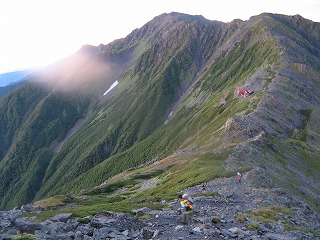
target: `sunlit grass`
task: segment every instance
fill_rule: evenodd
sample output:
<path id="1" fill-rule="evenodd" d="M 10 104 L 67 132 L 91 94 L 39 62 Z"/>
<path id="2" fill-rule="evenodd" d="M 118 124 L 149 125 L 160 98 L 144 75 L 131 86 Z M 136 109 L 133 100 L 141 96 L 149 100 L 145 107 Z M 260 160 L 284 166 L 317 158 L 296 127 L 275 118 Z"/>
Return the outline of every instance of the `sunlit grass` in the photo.
<path id="1" fill-rule="evenodd" d="M 48 209 L 57 208 L 57 207 L 66 205 L 70 200 L 71 199 L 64 195 L 58 195 L 53 197 L 52 197 L 38 201 L 34 203 L 35 208 L 39 208 Z"/>
<path id="2" fill-rule="evenodd" d="M 143 207 L 147 207 L 155 210 L 159 210 L 167 206 L 163 204 L 157 203 L 136 203 L 136 202 L 121 196 L 117 195 L 106 196 L 100 195 L 90 196 L 90 198 L 86 198 L 71 207 L 57 208 L 51 210 L 43 211 L 35 215 L 35 213 L 27 213 L 23 215 L 28 216 L 36 216 L 36 221 L 39 222 L 49 219 L 60 213 L 72 213 L 75 218 L 80 218 L 88 216 L 92 216 L 99 212 L 103 210 L 117 212 L 121 212 L 131 214 L 133 209 L 138 209 Z"/>
<path id="3" fill-rule="evenodd" d="M 220 177 L 227 177 L 232 176 L 235 172 L 226 171 L 224 168 L 224 161 L 230 153 L 230 151 L 226 151 L 218 154 L 207 153 L 199 156 L 193 156 L 192 158 L 182 159 L 168 171 L 160 176 L 159 183 L 156 187 L 139 194 L 137 194 L 136 200 L 144 202 L 152 201 L 171 200 L 176 198 L 177 194 L 186 188 Z"/>
<path id="4" fill-rule="evenodd" d="M 262 209 L 252 210 L 250 214 L 248 215 L 256 219 L 257 221 L 266 223 L 267 222 L 272 222 L 283 219 L 278 214 L 278 213 L 282 213 L 288 215 L 292 215 L 292 210 L 282 206 L 270 206 L 272 207 Z"/>

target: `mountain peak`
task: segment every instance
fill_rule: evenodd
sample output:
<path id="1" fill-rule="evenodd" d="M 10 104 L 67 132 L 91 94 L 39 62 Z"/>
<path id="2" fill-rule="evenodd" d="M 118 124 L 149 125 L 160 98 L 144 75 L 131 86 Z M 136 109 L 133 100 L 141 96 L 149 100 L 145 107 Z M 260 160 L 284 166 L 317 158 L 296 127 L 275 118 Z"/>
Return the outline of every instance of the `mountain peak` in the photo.
<path id="1" fill-rule="evenodd" d="M 308 203 L 313 208 L 319 211 L 319 142 L 320 100 L 319 79 L 320 53 L 318 25 L 301 18 L 265 13 L 246 21 L 236 20 L 231 24 L 207 20 L 202 17 L 172 12 L 156 17 L 124 38 L 98 47 L 84 46 L 81 51 L 91 53 L 83 58 L 76 54 L 51 68 L 42 71 L 42 82 L 50 79 L 54 84 L 46 88 L 36 83 L 26 84 L 4 97 L 0 102 L 0 194 L 1 208 L 8 208 L 55 194 L 74 193 L 108 182 L 112 184 L 117 177 L 125 176 L 119 185 L 128 183 L 128 169 L 138 168 L 145 172 L 141 179 L 157 178 L 160 184 L 136 195 L 136 189 L 131 190 L 133 202 L 157 201 L 164 198 L 171 201 L 180 190 L 219 178 L 229 177 L 238 171 L 246 173 L 258 168 L 262 177 L 256 180 L 257 184 L 266 188 L 275 186 Z M 163 169 L 153 168 L 160 160 L 165 158 Z M 129 182 L 138 180 L 135 174 Z M 113 184 L 102 193 L 107 194 Z M 246 91 L 253 94 L 238 94 Z M 126 193 L 119 198 L 126 198 Z"/>

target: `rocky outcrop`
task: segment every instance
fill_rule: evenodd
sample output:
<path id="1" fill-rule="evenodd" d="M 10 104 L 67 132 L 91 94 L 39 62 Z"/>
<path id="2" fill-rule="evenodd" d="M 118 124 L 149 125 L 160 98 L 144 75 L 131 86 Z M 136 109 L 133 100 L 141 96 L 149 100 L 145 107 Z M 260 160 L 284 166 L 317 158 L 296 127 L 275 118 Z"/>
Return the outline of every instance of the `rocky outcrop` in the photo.
<path id="1" fill-rule="evenodd" d="M 59 214 L 41 223 L 37 223 L 35 217 L 21 217 L 24 211 L 16 210 L 0 212 L 0 239 L 11 239 L 26 233 L 35 239 L 49 239 L 60 240 L 74 239 L 78 240 L 91 239 L 164 239 L 239 239 L 262 240 L 279 239 L 283 240 L 320 239 L 320 218 L 307 204 L 292 197 L 280 188 L 269 187 L 273 184 L 268 184 L 264 187 L 258 187 L 253 184 L 255 175 L 252 171 L 244 174 L 241 184 L 237 181 L 236 177 L 216 179 L 207 183 L 205 189 L 200 185 L 184 190 L 192 195 L 195 201 L 195 209 L 192 216 L 192 220 L 186 224 L 182 224 L 181 217 L 175 210 L 178 206 L 177 200 L 170 203 L 168 208 L 160 210 L 153 210 L 146 207 L 132 210 L 132 215 L 107 211 L 101 211 L 94 215 L 79 219 L 68 213 Z"/>
<path id="2" fill-rule="evenodd" d="M 11 239 L 15 237 L 26 233 L 31 235 L 36 239 L 64 239 L 121 239 L 132 239 L 137 238 L 140 236 L 146 235 L 146 231 L 144 228 L 147 224 L 130 215 L 106 211 L 98 212 L 94 217 L 88 217 L 90 223 L 80 223 L 82 220 L 73 219 L 71 213 L 59 214 L 52 218 L 41 223 L 33 223 L 34 219 L 26 218 L 18 218 L 22 215 L 22 211 L 0 212 L 0 239 Z"/>

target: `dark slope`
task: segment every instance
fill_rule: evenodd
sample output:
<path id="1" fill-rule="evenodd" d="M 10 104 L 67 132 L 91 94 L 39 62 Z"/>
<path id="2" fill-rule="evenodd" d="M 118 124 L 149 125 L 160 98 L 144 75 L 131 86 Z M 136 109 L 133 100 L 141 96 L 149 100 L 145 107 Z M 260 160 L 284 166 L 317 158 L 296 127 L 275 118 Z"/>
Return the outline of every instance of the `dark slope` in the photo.
<path id="1" fill-rule="evenodd" d="M 1 124 L 2 136 L 11 136 L 1 138 L 1 153 L 3 158 L 0 163 L 1 181 L 6 182 L 0 189 L 2 208 L 7 208 L 49 195 L 68 192 L 75 192 L 101 183 L 116 174 L 157 157 L 165 157 L 180 150 L 192 153 L 189 158 L 209 154 L 214 158 L 224 155 L 228 168 L 236 169 L 243 165 L 265 169 L 277 184 L 284 186 L 289 182 L 291 191 L 301 194 L 301 188 L 307 188 L 301 195 L 314 204 L 319 197 L 319 177 L 315 175 L 319 168 L 319 128 L 316 124 L 319 118 L 319 23 L 314 23 L 297 16 L 290 17 L 281 15 L 263 14 L 246 21 L 236 20 L 228 24 L 207 20 L 202 17 L 173 13 L 158 16 L 139 29 L 135 30 L 125 38 L 98 47 L 86 46 L 73 56 L 42 71 L 39 79 L 48 86 L 44 89 L 33 85 L 37 90 L 31 90 L 30 102 L 10 102 L 12 109 L 5 107 L 9 100 L 20 97 L 25 86 L 1 99 L 1 116 L 9 116 Z M 246 99 L 235 97 L 234 92 L 239 87 L 253 88 L 256 94 Z M 117 79 L 120 84 L 105 96 L 102 95 Z M 16 123 L 9 121 L 11 111 L 18 111 Z M 65 143 L 58 149 L 54 148 L 60 143 Z"/>
<path id="2" fill-rule="evenodd" d="M 1 194 L 2 204 L 16 205 L 22 202 L 27 202 L 32 200 L 35 194 L 41 186 L 41 181 L 52 156 L 52 150 L 50 146 L 53 142 L 63 138 L 69 128 L 71 128 L 78 118 L 82 117 L 88 104 L 86 99 L 81 100 L 82 96 L 77 98 L 68 96 L 64 94 L 50 94 L 37 86 L 33 84 L 27 84 L 10 94 L 1 101 L 1 130 L 6 134 L 1 134 L 1 146 L 3 158 L 0 163 L 1 179 Z"/>
<path id="3" fill-rule="evenodd" d="M 26 83 L 23 81 L 21 81 L 21 82 L 9 84 L 9 85 L 2 87 L 0 87 L 0 98 L 2 97 L 13 90 L 22 85 Z"/>

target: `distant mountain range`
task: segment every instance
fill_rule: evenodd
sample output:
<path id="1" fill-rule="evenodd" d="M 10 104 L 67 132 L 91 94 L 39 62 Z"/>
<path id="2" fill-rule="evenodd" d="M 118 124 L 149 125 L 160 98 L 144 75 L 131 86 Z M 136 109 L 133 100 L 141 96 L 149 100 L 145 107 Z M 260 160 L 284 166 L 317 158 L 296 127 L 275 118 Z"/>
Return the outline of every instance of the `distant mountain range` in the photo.
<path id="1" fill-rule="evenodd" d="M 238 171 L 244 172 L 257 168 L 256 184 L 268 187 L 266 177 L 270 178 L 275 186 L 281 187 L 319 211 L 320 195 L 320 126 L 320 24 L 299 17 L 265 13 L 251 18 L 247 21 L 235 20 L 229 23 L 208 20 L 202 17 L 176 13 L 159 15 L 124 38 L 105 45 L 95 46 L 85 46 L 72 56 L 47 67 L 28 78 L 33 81 L 23 84 L 0 99 L 0 209 L 7 209 L 53 195 L 85 191 L 120 176 L 126 176 L 126 171 L 141 166 L 147 171 L 149 161 L 166 158 L 169 164 L 157 172 L 160 184 L 140 194 L 132 194 L 132 199 L 139 201 L 156 201 L 175 198 L 178 190 L 219 177 L 230 176 Z M 254 91 L 246 96 L 238 95 L 240 89 Z"/>
<path id="2" fill-rule="evenodd" d="M 0 97 L 1 97 L 6 94 L 13 90 L 19 86 L 24 83 L 25 78 L 30 74 L 31 74 L 37 70 L 34 69 L 26 69 L 28 70 L 23 70 L 19 71 L 4 73 L 0 74 Z"/>
<path id="3" fill-rule="evenodd" d="M 18 81 L 20 81 L 28 75 L 37 70 L 31 69 L 26 69 L 28 70 L 23 70 L 19 71 L 4 73 L 0 74 L 0 87 L 2 87 L 6 86 L 10 84 L 12 84 Z"/>

